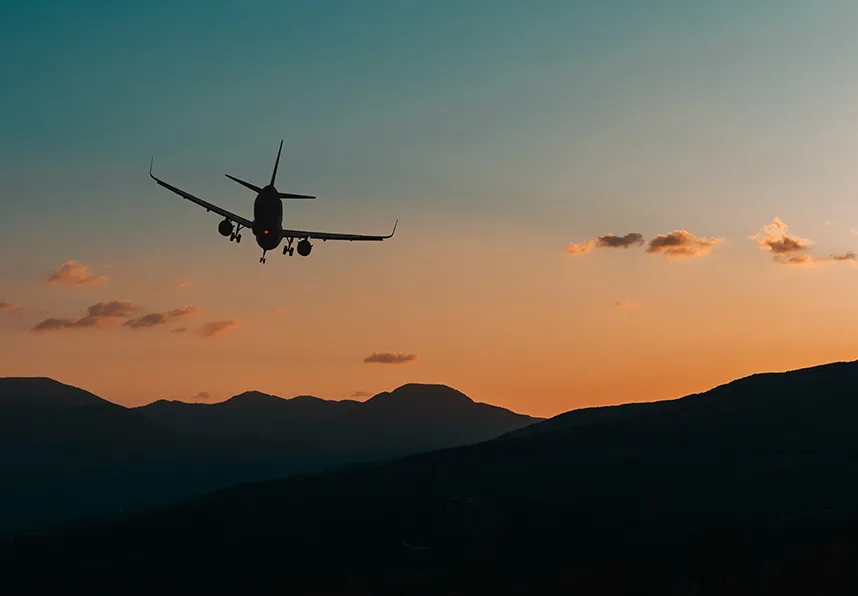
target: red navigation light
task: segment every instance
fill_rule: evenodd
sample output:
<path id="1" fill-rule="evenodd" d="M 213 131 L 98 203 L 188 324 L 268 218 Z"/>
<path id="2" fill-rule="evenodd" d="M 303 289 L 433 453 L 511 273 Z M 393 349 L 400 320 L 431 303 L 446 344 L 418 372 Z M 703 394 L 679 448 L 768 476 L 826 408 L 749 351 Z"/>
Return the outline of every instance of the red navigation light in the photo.
<path id="1" fill-rule="evenodd" d="M 266 234 L 266 236 L 269 232 L 270 231 L 266 229 L 265 231 L 264 229 L 264 234 Z"/>

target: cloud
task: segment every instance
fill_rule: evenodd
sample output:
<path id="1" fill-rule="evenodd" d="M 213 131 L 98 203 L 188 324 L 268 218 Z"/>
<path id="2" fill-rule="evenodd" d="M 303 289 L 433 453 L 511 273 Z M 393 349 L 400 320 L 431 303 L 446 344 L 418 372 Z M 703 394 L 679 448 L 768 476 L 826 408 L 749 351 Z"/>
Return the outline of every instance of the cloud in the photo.
<path id="1" fill-rule="evenodd" d="M 628 248 L 634 245 L 641 245 L 645 242 L 641 233 L 629 233 L 623 236 L 617 236 L 611 233 L 601 236 L 597 236 L 595 239 L 589 240 L 579 244 L 575 243 L 569 243 L 565 248 L 566 253 L 574 256 L 587 254 L 595 248 Z"/>
<path id="2" fill-rule="evenodd" d="M 858 256 L 852 250 L 840 255 L 832 255 L 826 258 L 821 258 L 817 259 L 812 256 L 807 254 L 790 257 L 776 256 L 775 260 L 786 265 L 803 266 L 813 266 L 837 262 L 858 261 Z"/>
<path id="3" fill-rule="evenodd" d="M 709 254 L 718 243 L 722 242 L 724 238 L 715 238 L 697 237 L 693 234 L 685 230 L 678 229 L 666 234 L 657 235 L 649 241 L 646 252 L 650 254 L 663 254 L 668 258 L 674 259 L 687 258 L 695 258 Z"/>
<path id="4" fill-rule="evenodd" d="M 287 311 L 286 309 L 278 307 L 272 307 L 267 309 L 267 312 L 277 315 L 285 314 Z"/>
<path id="5" fill-rule="evenodd" d="M 748 237 L 753 240 L 762 251 L 773 253 L 776 257 L 780 255 L 787 255 L 809 249 L 814 244 L 809 240 L 787 235 L 788 226 L 777 217 L 775 217 L 772 223 L 765 226 L 755 235 Z"/>
<path id="6" fill-rule="evenodd" d="M 813 266 L 837 262 L 858 261 L 858 255 L 851 251 L 837 255 L 831 255 L 826 258 L 816 258 L 806 252 L 814 245 L 810 240 L 788 235 L 788 226 L 776 216 L 772 223 L 765 226 L 756 234 L 749 237 L 761 250 L 772 254 L 774 261 L 785 265 L 802 266 Z"/>
<path id="7" fill-rule="evenodd" d="M 627 248 L 633 245 L 641 245 L 645 242 L 641 233 L 629 233 L 621 237 L 610 233 L 604 236 L 598 236 L 595 240 L 597 248 Z"/>
<path id="8" fill-rule="evenodd" d="M 350 396 L 352 398 L 363 398 L 372 397 L 374 394 L 370 392 L 364 391 L 353 391 Z"/>
<path id="9" fill-rule="evenodd" d="M 631 300 L 621 300 L 613 303 L 613 307 L 620 309 L 633 309 L 637 307 L 637 303 Z"/>
<path id="10" fill-rule="evenodd" d="M 200 314 L 206 311 L 203 307 L 190 305 L 184 307 L 164 312 L 156 313 L 150 313 L 137 318 L 131 319 L 125 322 L 124 325 L 133 329 L 142 329 L 173 322 L 189 316 Z"/>
<path id="11" fill-rule="evenodd" d="M 5 301 L 0 301 L 0 311 L 4 312 L 13 313 L 18 313 L 22 310 L 18 302 Z"/>
<path id="12" fill-rule="evenodd" d="M 108 281 L 109 277 L 102 275 L 95 275 L 91 273 L 88 266 L 78 263 L 73 260 L 69 260 L 54 271 L 49 274 L 46 280 L 47 285 L 63 285 L 68 286 L 91 285 L 99 284 Z"/>
<path id="13" fill-rule="evenodd" d="M 364 363 L 400 364 L 414 361 L 418 358 L 416 354 L 392 353 L 382 352 L 384 353 L 374 353 L 364 359 Z"/>
<path id="14" fill-rule="evenodd" d="M 98 328 L 122 318 L 129 318 L 138 308 L 129 301 L 119 300 L 107 302 L 100 302 L 88 307 L 86 316 L 77 319 L 61 318 L 48 318 L 35 325 L 30 331 L 34 332 L 53 331 L 73 329 L 92 328 Z"/>
<path id="15" fill-rule="evenodd" d="M 236 328 L 240 323 L 236 320 L 232 319 L 230 320 L 215 321 L 207 323 L 200 328 L 199 333 L 205 339 L 213 338 L 228 332 Z"/>
<path id="16" fill-rule="evenodd" d="M 594 246 L 594 240 L 589 240 L 580 244 L 574 243 L 569 243 L 564 249 L 566 253 L 575 256 L 587 254 L 593 250 Z"/>
<path id="17" fill-rule="evenodd" d="M 211 396 L 209 392 L 202 391 L 195 395 L 192 399 L 202 401 L 211 399 Z"/>
<path id="18" fill-rule="evenodd" d="M 186 289 L 192 285 L 194 283 L 190 280 L 184 279 L 179 281 L 176 285 L 177 289 Z"/>
<path id="19" fill-rule="evenodd" d="M 179 328 L 175 328 L 170 330 L 171 333 L 182 333 L 187 331 L 187 328 L 185 327 L 181 327 Z"/>

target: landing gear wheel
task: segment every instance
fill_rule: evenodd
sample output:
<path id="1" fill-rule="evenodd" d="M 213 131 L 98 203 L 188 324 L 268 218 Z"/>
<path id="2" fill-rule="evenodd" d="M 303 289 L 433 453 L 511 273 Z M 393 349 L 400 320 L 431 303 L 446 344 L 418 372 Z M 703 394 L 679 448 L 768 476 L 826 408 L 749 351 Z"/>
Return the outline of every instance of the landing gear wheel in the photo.
<path id="1" fill-rule="evenodd" d="M 285 255 L 289 252 L 289 248 L 288 246 L 284 246 L 283 249 L 282 254 Z"/>
<path id="2" fill-rule="evenodd" d="M 242 237 L 239 233 L 235 238 L 236 243 L 240 243 Z"/>
<path id="3" fill-rule="evenodd" d="M 235 241 L 236 237 L 236 235 L 234 234 L 230 234 L 229 238 L 231 243 L 232 242 Z"/>
<path id="4" fill-rule="evenodd" d="M 259 262 L 263 264 L 267 261 L 266 260 L 265 257 L 260 257 Z"/>

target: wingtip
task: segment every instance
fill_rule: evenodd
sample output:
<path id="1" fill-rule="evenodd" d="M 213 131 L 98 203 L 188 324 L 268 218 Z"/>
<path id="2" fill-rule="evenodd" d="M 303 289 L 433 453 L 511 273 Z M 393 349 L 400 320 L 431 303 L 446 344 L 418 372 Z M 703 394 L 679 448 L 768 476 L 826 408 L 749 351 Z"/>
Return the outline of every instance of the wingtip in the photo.
<path id="1" fill-rule="evenodd" d="M 152 171 L 153 171 L 153 165 L 154 159 L 153 155 L 150 159 L 149 175 L 154 178 Z"/>

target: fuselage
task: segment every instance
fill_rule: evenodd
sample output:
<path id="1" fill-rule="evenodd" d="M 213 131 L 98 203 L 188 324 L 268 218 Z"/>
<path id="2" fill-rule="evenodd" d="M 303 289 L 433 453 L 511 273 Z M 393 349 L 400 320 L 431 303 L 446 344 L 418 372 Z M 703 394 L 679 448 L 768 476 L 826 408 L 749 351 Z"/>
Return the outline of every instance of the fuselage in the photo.
<path id="1" fill-rule="evenodd" d="M 254 202 L 254 208 L 253 233 L 259 246 L 264 250 L 272 250 L 278 247 L 281 241 L 281 235 L 283 212 L 282 202 L 277 190 L 272 185 L 268 185 L 258 194 Z"/>

